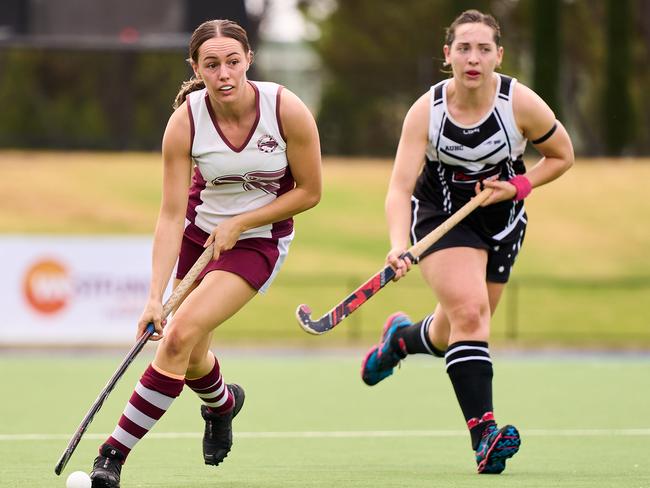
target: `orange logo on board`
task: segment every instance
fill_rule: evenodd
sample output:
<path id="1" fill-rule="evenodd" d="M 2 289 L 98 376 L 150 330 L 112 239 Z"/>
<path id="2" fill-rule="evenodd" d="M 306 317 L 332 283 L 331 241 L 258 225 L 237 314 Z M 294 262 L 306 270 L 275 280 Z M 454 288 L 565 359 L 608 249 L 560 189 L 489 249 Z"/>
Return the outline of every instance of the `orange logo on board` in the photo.
<path id="1" fill-rule="evenodd" d="M 43 259 L 32 265 L 26 272 L 23 284 L 23 288 L 24 294 L 28 302 L 37 312 L 48 315 L 54 314 L 62 310 L 67 304 L 70 298 L 72 291 L 67 269 L 60 262 L 50 259 Z"/>

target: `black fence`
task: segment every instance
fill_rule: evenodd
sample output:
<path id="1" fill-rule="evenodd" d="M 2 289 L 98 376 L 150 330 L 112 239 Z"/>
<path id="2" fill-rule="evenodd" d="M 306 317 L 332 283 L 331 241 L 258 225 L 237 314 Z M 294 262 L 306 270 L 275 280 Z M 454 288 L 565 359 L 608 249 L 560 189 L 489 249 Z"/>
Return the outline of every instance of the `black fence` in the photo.
<path id="1" fill-rule="evenodd" d="M 624 348 L 650 349 L 650 310 L 647 305 L 650 294 L 650 276 L 626 278 L 579 279 L 538 276 L 513 278 L 508 285 L 492 321 L 491 341 L 503 345 L 528 346 L 542 346 Z M 302 332 L 293 314 L 298 304 L 305 303 L 312 308 L 314 320 L 323 315 L 364 282 L 368 277 L 345 275 L 298 276 L 285 274 L 280 277 L 265 297 L 260 297 L 255 305 L 240 312 L 227 327 L 219 330 L 217 337 L 240 340 L 280 341 L 292 344 L 297 342 L 301 345 L 323 345 L 336 343 L 359 346 L 376 342 L 381 332 L 385 318 L 397 310 L 403 310 L 417 321 L 435 309 L 436 301 L 431 291 L 415 273 L 397 283 L 391 283 L 327 334 L 320 336 L 310 336 Z"/>

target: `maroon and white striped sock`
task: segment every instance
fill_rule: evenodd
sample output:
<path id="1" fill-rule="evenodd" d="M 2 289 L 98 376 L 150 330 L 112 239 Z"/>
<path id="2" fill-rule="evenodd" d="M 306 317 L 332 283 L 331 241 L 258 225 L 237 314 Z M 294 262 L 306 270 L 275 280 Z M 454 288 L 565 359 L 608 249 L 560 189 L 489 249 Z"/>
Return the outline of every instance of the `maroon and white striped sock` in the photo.
<path id="1" fill-rule="evenodd" d="M 123 412 L 118 424 L 106 443 L 121 451 L 126 457 L 136 444 L 158 421 L 171 405 L 175 398 L 179 396 L 183 388 L 184 380 L 162 373 L 150 364 L 137 384 L 133 393 Z"/>
<path id="2" fill-rule="evenodd" d="M 185 383 L 199 396 L 208 407 L 210 411 L 219 414 L 223 414 L 231 410 L 234 405 L 234 397 L 227 388 L 220 371 L 219 361 L 214 357 L 215 363 L 211 371 L 206 375 L 202 377 L 194 379 L 186 379 Z"/>

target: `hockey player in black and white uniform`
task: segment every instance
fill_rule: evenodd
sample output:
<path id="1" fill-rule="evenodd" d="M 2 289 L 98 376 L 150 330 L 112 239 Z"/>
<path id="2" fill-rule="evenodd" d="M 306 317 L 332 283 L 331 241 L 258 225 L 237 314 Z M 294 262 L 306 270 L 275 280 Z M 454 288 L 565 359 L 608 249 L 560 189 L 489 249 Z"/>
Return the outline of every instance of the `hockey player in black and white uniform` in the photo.
<path id="1" fill-rule="evenodd" d="M 497 428 L 492 399 L 493 368 L 489 350 L 490 322 L 523 241 L 527 222 L 524 200 L 532 190 L 559 177 L 573 164 L 574 154 L 569 136 L 546 103 L 532 91 L 513 78 L 495 73 L 503 57 L 498 22 L 491 16 L 472 10 L 463 12 L 449 27 L 444 48 L 445 64 L 451 67 L 453 76 L 434 86 L 414 103 L 405 118 L 386 200 L 386 209 L 391 245 L 386 261 L 396 270 L 396 281 L 407 272 L 412 263 L 400 257 L 406 249 L 444 221 L 485 186 L 493 191 L 482 205 L 428 249 L 419 259 L 421 273 L 439 301 L 433 313 L 415 324 L 402 311 L 391 315 L 384 326 L 379 344 L 370 349 L 362 363 L 362 380 L 369 385 L 375 385 L 392 374 L 395 366 L 409 354 L 423 353 L 445 358 L 446 367 L 469 431 L 479 473 L 498 474 L 505 470 L 505 461 L 518 451 L 521 441 L 518 430 L 512 424 Z M 527 171 L 522 158 L 528 140 L 543 157 Z"/>

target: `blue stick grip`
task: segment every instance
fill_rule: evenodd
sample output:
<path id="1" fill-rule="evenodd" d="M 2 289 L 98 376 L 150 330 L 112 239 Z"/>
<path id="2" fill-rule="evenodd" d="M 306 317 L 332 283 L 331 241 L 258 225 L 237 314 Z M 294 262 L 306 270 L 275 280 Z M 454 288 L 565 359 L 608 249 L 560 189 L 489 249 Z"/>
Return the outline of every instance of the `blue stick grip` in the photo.
<path id="1" fill-rule="evenodd" d="M 154 324 L 153 322 L 149 322 L 145 330 L 151 334 L 153 334 L 155 330 Z"/>
<path id="2" fill-rule="evenodd" d="M 407 251 L 400 255 L 399 258 L 403 260 L 404 259 L 408 257 L 410 260 L 412 264 L 414 264 L 416 260 L 413 255 L 409 252 Z"/>

